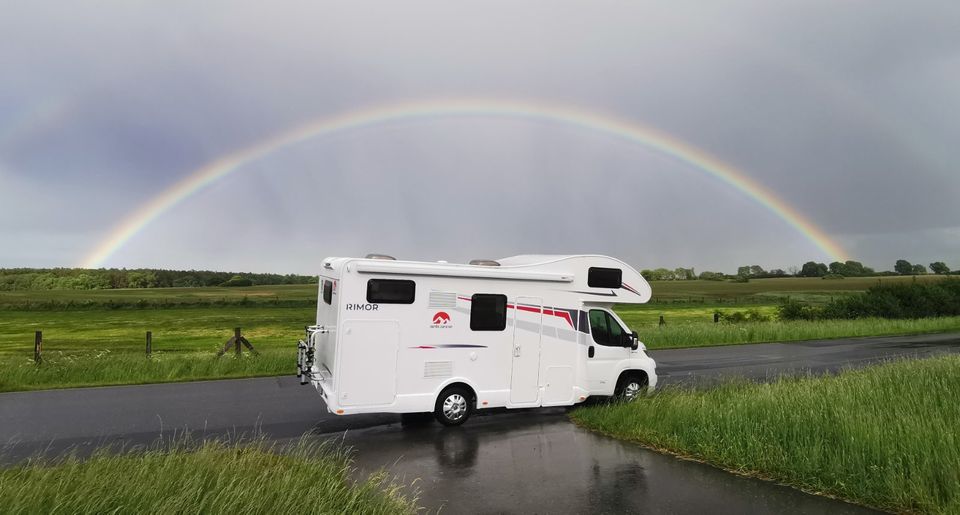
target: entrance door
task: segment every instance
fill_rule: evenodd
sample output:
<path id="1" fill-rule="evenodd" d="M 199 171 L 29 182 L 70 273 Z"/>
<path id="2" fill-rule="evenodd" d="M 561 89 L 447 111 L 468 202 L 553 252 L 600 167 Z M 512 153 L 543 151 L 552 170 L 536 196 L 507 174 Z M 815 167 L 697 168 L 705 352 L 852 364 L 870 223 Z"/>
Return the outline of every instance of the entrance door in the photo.
<path id="1" fill-rule="evenodd" d="M 539 383 L 540 353 L 542 326 L 542 302 L 541 298 L 523 297 L 517 297 L 513 306 L 513 323 L 514 330 L 512 371 L 510 400 L 512 404 L 536 403 L 539 396 Z"/>

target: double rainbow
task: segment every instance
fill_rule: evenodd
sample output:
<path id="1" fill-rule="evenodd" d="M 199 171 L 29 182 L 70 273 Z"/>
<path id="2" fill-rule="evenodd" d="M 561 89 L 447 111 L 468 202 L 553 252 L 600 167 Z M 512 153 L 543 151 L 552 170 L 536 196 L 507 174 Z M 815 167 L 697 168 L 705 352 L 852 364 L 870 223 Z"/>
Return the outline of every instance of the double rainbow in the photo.
<path id="1" fill-rule="evenodd" d="M 493 99 L 452 99 L 407 102 L 371 107 L 311 121 L 214 160 L 197 169 L 152 199 L 125 219 L 84 258 L 81 267 L 96 268 L 103 266 L 115 252 L 166 211 L 220 179 L 241 169 L 245 165 L 285 148 L 312 139 L 337 133 L 386 123 L 412 120 L 463 117 L 495 117 L 533 120 L 569 125 L 631 142 L 669 157 L 735 188 L 779 217 L 799 232 L 832 260 L 844 261 L 848 257 L 842 247 L 793 207 L 740 171 L 699 149 L 653 128 L 605 114 L 596 113 L 572 106 Z"/>

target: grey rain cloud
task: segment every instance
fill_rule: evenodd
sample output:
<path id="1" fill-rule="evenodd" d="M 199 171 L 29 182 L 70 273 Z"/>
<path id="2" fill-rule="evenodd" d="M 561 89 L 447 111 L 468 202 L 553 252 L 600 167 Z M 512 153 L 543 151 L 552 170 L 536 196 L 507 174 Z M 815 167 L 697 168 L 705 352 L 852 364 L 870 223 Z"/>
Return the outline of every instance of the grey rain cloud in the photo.
<path id="1" fill-rule="evenodd" d="M 6 4 L 1 19 L 0 80 L 0 266 L 71 266 L 81 262 L 130 212 L 206 163 L 312 119 L 402 101 L 473 97 L 565 104 L 653 126 L 734 166 L 788 202 L 847 250 L 853 258 L 887 269 L 897 257 L 924 263 L 939 259 L 960 268 L 960 148 L 960 5 L 953 2 L 573 2 L 280 2 L 133 3 L 116 1 L 82 5 L 27 2 Z M 577 127 L 519 118 L 426 118 L 383 124 L 309 140 L 259 159 L 184 201 L 147 226 L 107 261 L 107 266 L 152 266 L 312 273 L 323 256 L 385 252 L 408 258 L 461 260 L 526 253 L 599 252 L 619 256 L 640 267 L 683 266 L 730 271 L 742 263 L 784 268 L 811 259 L 830 260 L 798 231 L 731 186 L 647 148 Z"/>

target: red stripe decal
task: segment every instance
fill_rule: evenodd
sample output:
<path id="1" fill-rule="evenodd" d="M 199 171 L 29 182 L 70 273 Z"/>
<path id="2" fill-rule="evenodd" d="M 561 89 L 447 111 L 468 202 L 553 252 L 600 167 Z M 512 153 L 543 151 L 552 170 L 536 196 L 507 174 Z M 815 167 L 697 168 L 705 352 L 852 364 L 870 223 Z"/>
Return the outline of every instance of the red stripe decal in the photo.
<path id="1" fill-rule="evenodd" d="M 541 313 L 548 316 L 555 316 L 564 319 L 571 327 L 575 327 L 569 312 L 563 310 L 547 308 L 541 308 L 533 306 L 516 305 L 507 303 L 506 307 L 509 309 L 516 309 L 523 311 L 537 313 Z M 458 299 L 471 302 L 471 298 L 462 297 L 458 296 Z"/>

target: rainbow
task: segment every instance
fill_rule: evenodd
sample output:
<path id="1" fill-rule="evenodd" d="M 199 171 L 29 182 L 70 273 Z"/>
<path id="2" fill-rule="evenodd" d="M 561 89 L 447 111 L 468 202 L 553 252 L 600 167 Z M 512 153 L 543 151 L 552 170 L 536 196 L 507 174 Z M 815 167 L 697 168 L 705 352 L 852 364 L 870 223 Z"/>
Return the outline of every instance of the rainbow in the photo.
<path id="1" fill-rule="evenodd" d="M 153 221 L 180 202 L 246 165 L 282 149 L 311 139 L 385 123 L 413 120 L 461 117 L 497 117 L 527 119 L 569 125 L 635 143 L 694 168 L 735 188 L 781 218 L 804 236 L 832 260 L 844 261 L 848 257 L 843 248 L 793 207 L 740 171 L 703 151 L 653 128 L 631 121 L 578 108 L 574 106 L 493 99 L 451 99 L 407 102 L 372 107 L 313 120 L 216 159 L 195 170 L 149 201 L 112 230 L 85 258 L 81 266 L 87 268 L 99 268 L 118 250 Z"/>

